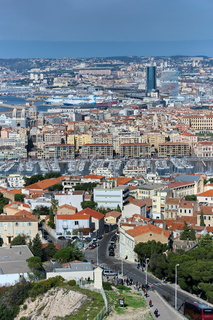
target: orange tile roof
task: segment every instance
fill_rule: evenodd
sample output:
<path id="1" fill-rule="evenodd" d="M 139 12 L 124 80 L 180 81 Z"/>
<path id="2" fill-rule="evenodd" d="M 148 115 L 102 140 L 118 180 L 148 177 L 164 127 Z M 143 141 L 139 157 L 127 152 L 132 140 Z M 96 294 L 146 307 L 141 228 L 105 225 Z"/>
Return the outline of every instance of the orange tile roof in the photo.
<path id="1" fill-rule="evenodd" d="M 66 204 L 59 206 L 60 209 L 65 208 L 72 210 L 77 210 L 77 208 L 73 206 Z"/>
<path id="2" fill-rule="evenodd" d="M 17 216 L 24 215 L 26 215 L 31 216 L 32 214 L 32 213 L 26 210 L 20 210 L 14 214 Z"/>
<path id="3" fill-rule="evenodd" d="M 178 182 L 173 182 L 169 184 L 168 183 L 168 188 L 172 188 L 170 189 L 174 188 L 183 187 L 189 185 L 193 185 L 196 183 L 194 182 L 185 181 L 182 181 Z"/>
<path id="4" fill-rule="evenodd" d="M 100 220 L 104 218 L 104 215 L 99 212 L 96 211 L 90 208 L 86 208 L 78 212 L 78 214 L 85 214 L 83 213 L 90 215 L 94 218 L 98 220 Z"/>
<path id="5" fill-rule="evenodd" d="M 31 216 L 27 215 L 23 215 L 25 216 L 19 215 L 0 215 L 0 221 L 9 221 L 13 222 L 20 221 L 37 221 L 38 223 L 38 218 L 34 216 L 30 215 Z"/>
<path id="6" fill-rule="evenodd" d="M 117 218 L 121 216 L 123 214 L 121 212 L 115 211 L 109 211 L 111 212 L 107 212 L 105 215 L 105 217 L 110 217 L 111 216 L 115 218 Z"/>
<path id="7" fill-rule="evenodd" d="M 73 215 L 67 214 L 58 214 L 56 215 L 56 219 L 61 220 L 88 220 L 90 219 L 90 215 L 85 213 L 80 213 L 82 214 L 77 213 L 75 214 L 71 214 Z"/>
<path id="8" fill-rule="evenodd" d="M 43 190 L 49 188 L 49 187 L 59 183 L 63 181 L 65 177 L 61 176 L 61 177 L 51 179 L 47 179 L 37 182 L 26 187 L 23 188 L 26 189 L 35 189 L 40 190 L 38 189 Z"/>
<path id="9" fill-rule="evenodd" d="M 179 198 L 169 198 L 166 200 L 166 204 L 174 204 L 178 205 L 180 203 L 181 199 Z"/>
<path id="10" fill-rule="evenodd" d="M 126 232 L 133 237 L 136 237 L 142 234 L 145 234 L 151 232 L 158 234 L 162 234 L 162 232 L 164 236 L 169 237 L 170 233 L 170 231 L 166 230 L 150 224 L 148 224 L 144 226 L 139 226 L 134 228 L 134 229 L 127 230 Z"/>
<path id="11" fill-rule="evenodd" d="M 120 185 L 124 185 L 128 183 L 133 180 L 132 178 L 120 177 L 112 177 L 107 179 L 108 180 L 114 180 L 112 181 L 116 180 L 118 186 Z"/>
<path id="12" fill-rule="evenodd" d="M 209 215 L 213 215 L 213 206 L 200 206 L 200 211 L 196 212 L 199 214 L 203 213 L 204 214 Z"/>
<path id="13" fill-rule="evenodd" d="M 11 189 L 13 190 L 9 190 L 8 193 L 17 194 L 22 194 L 22 191 L 19 189 Z"/>
<path id="14" fill-rule="evenodd" d="M 146 206 L 146 202 L 142 199 L 135 199 L 130 203 L 138 207 L 142 207 Z"/>
<path id="15" fill-rule="evenodd" d="M 197 194 L 197 196 L 213 197 L 213 190 L 211 189 L 212 190 L 208 190 L 202 193 Z"/>

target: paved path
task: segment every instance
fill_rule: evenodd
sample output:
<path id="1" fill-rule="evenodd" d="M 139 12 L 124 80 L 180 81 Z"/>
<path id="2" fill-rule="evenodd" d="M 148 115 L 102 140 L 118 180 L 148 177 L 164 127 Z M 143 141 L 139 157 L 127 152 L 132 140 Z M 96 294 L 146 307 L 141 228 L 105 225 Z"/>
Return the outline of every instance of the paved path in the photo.
<path id="1" fill-rule="evenodd" d="M 154 310 L 157 308 L 159 312 L 159 316 L 158 319 L 167 320 L 177 320 L 184 319 L 186 318 L 174 310 L 167 302 L 162 299 L 156 291 L 148 291 L 148 298 L 144 297 L 148 305 L 151 298 L 153 306 L 149 308 L 153 316 L 153 318 L 156 318 L 154 314 Z"/>

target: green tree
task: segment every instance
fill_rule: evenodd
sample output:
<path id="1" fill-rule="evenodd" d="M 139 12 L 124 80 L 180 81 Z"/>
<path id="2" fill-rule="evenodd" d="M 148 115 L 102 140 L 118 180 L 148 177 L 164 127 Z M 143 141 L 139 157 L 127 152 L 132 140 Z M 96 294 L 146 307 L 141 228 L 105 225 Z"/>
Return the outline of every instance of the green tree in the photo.
<path id="1" fill-rule="evenodd" d="M 40 239 L 39 234 L 36 234 L 36 235 L 33 239 L 32 241 L 31 250 L 34 256 L 42 258 L 42 243 Z"/>
<path id="2" fill-rule="evenodd" d="M 122 211 L 119 205 L 117 205 L 116 211 L 121 212 L 122 212 Z"/>
<path id="3" fill-rule="evenodd" d="M 195 195 L 186 195 L 185 198 L 186 201 L 196 201 L 197 200 L 197 196 Z"/>
<path id="4" fill-rule="evenodd" d="M 49 207 L 45 206 L 36 206 L 34 210 L 33 211 L 33 215 L 35 215 L 39 217 L 39 219 L 41 215 L 49 215 L 50 211 L 49 213 L 50 210 Z"/>
<path id="5" fill-rule="evenodd" d="M 3 207 L 9 203 L 9 199 L 5 198 L 1 192 L 0 193 L 0 213 L 4 212 L 3 211 Z"/>
<path id="6" fill-rule="evenodd" d="M 201 210 L 200 221 L 200 226 L 205 226 L 204 217 L 203 213 Z"/>
<path id="7" fill-rule="evenodd" d="M 36 256 L 32 257 L 31 257 L 26 260 L 28 264 L 28 267 L 32 270 L 34 270 L 41 269 L 42 265 L 42 262 L 40 257 Z"/>
<path id="8" fill-rule="evenodd" d="M 47 248 L 46 246 L 43 250 L 43 260 L 48 260 L 54 256 L 57 251 L 57 249 L 55 247 L 54 243 L 48 243 Z"/>
<path id="9" fill-rule="evenodd" d="M 14 200 L 18 202 L 24 202 L 24 198 L 27 197 L 23 194 L 15 194 L 14 196 Z"/>
<path id="10" fill-rule="evenodd" d="M 94 201 L 84 201 L 80 203 L 82 204 L 81 205 L 82 209 L 88 208 L 92 208 L 90 209 L 96 210 L 97 206 L 97 203 Z"/>
<path id="11" fill-rule="evenodd" d="M 184 231 L 182 232 L 180 236 L 180 240 L 195 240 L 196 238 L 195 234 L 195 230 L 191 227 L 190 228 L 186 222 L 184 222 L 184 228 L 183 226 Z"/>
<path id="12" fill-rule="evenodd" d="M 133 251 L 137 253 L 140 260 L 143 261 L 147 258 L 150 258 L 155 254 L 159 255 L 166 251 L 168 249 L 168 245 L 166 244 L 162 244 L 161 242 L 157 242 L 154 240 L 150 241 L 146 242 L 147 243 L 141 242 L 137 244 L 136 245 Z"/>
<path id="13" fill-rule="evenodd" d="M 94 193 L 93 192 L 93 190 L 97 185 L 97 183 L 88 182 L 90 183 L 86 183 L 78 184 L 75 186 L 74 187 L 75 190 L 82 190 L 88 192 L 90 194 Z"/>
<path id="14" fill-rule="evenodd" d="M 18 245 L 25 245 L 26 243 L 26 236 L 22 234 L 17 235 L 11 242 L 12 247 L 13 246 Z"/>

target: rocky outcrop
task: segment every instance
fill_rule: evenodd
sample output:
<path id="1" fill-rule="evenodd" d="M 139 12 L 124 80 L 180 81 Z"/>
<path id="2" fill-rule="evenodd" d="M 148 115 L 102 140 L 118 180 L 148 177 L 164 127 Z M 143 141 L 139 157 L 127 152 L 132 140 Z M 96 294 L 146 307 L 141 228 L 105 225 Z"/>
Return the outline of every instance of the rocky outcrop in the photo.
<path id="1" fill-rule="evenodd" d="M 18 316 L 13 320 L 18 320 L 22 317 L 26 317 L 26 319 L 35 320 L 53 320 L 59 317 L 64 317 L 71 314 L 75 312 L 87 298 L 86 296 L 78 292 L 69 290 L 64 288 L 53 288 L 46 293 L 42 296 L 38 296 L 34 301 L 29 297 L 21 307 Z"/>

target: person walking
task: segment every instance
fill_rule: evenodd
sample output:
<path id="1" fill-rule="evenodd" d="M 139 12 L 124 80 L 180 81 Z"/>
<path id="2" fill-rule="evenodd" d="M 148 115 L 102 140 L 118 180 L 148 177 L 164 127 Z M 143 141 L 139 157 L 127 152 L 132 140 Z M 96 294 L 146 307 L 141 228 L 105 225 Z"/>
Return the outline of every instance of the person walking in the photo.
<path id="1" fill-rule="evenodd" d="M 154 312 L 155 316 L 158 317 L 159 315 L 157 307 Z"/>
<path id="2" fill-rule="evenodd" d="M 150 307 L 154 306 L 152 304 L 152 300 L 150 298 L 149 303 L 149 307 Z"/>

